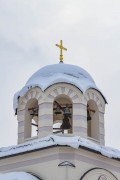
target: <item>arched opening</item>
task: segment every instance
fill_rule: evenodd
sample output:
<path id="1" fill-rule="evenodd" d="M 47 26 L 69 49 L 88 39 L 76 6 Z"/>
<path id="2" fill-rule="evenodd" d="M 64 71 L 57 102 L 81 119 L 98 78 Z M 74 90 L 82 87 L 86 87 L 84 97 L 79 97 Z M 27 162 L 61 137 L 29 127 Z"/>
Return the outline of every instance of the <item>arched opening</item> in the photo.
<path id="1" fill-rule="evenodd" d="M 99 141 L 99 113 L 97 105 L 95 102 L 96 101 L 90 100 L 89 100 L 87 104 L 87 136 L 90 138 L 92 138 Z"/>
<path id="2" fill-rule="evenodd" d="M 81 176 L 80 180 L 95 180 L 93 179 L 98 180 L 118 180 L 117 177 L 114 177 L 116 176 L 109 171 L 105 169 L 101 168 L 94 168 L 92 169 L 91 169 L 84 173 L 82 177 Z"/>
<path id="3" fill-rule="evenodd" d="M 56 134 L 67 134 L 72 133 L 72 125 L 73 127 L 72 118 L 73 111 L 72 106 L 72 102 L 69 97 L 64 95 L 62 95 L 58 96 L 54 101 L 53 106 L 53 133 Z"/>
<path id="4" fill-rule="evenodd" d="M 29 100 L 26 106 L 25 115 L 25 133 L 24 131 L 25 135 L 25 139 L 28 138 L 36 137 L 38 133 L 38 115 L 39 111 L 38 113 L 39 110 L 38 105 L 38 101 L 36 99 L 33 99 Z"/>

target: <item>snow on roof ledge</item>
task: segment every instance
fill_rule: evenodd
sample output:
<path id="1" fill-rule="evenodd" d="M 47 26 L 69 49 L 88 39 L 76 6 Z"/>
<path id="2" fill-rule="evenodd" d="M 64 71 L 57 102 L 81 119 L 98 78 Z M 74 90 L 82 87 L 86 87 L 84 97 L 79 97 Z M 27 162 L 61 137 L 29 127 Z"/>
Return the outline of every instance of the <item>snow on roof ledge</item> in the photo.
<path id="1" fill-rule="evenodd" d="M 104 96 L 103 96 L 101 92 L 97 87 L 93 79 L 88 72 L 83 69 L 83 68 L 73 65 L 61 63 L 56 64 L 50 65 L 44 67 L 40 69 L 30 77 L 26 84 L 19 92 L 15 94 L 14 99 L 14 109 L 15 111 L 18 105 L 18 97 L 21 96 L 25 95 L 26 92 L 31 88 L 36 87 L 40 87 L 42 91 L 44 91 L 50 86 L 59 83 L 68 83 L 73 85 L 80 89 L 84 94 L 86 90 L 90 88 L 93 88 L 99 91 L 103 97 L 106 102 L 106 100 Z"/>
<path id="2" fill-rule="evenodd" d="M 9 172 L 11 173 L 0 174 L 0 179 L 3 180 L 37 180 L 39 179 L 34 176 L 28 173 L 24 172 Z"/>
<path id="3" fill-rule="evenodd" d="M 118 160 L 120 160 L 120 150 L 118 150 L 111 148 L 99 145 L 91 141 L 84 138 L 78 137 L 80 136 L 67 137 L 51 135 L 49 136 L 39 139 L 27 142 L 26 143 L 14 146 L 2 148 L 0 148 L 0 159 L 5 158 L 9 156 L 13 156 L 19 154 L 27 152 L 29 152 L 46 148 L 54 147 L 58 145 L 61 146 L 67 146 L 78 149 L 80 148 L 84 148 L 89 150 L 92 151 L 99 153 L 109 158 L 114 158 Z"/>

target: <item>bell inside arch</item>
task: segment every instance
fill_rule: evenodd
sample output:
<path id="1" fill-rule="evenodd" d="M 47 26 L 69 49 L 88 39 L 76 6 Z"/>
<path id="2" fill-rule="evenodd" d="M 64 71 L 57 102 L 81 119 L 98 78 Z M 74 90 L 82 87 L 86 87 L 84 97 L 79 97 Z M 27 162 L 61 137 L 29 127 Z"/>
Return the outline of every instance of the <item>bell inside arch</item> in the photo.
<path id="1" fill-rule="evenodd" d="M 94 110 L 90 109 L 89 105 L 87 103 L 87 121 L 90 121 L 91 119 L 91 112 L 90 114 L 91 110 L 93 112 L 96 112 Z"/>
<path id="2" fill-rule="evenodd" d="M 30 111 L 30 115 L 34 116 L 38 116 L 38 107 L 34 107 L 36 108 L 29 108 L 28 110 Z"/>
<path id="3" fill-rule="evenodd" d="M 56 116 L 57 114 L 61 114 L 61 110 L 59 106 L 58 105 L 55 112 Z"/>
<path id="4" fill-rule="evenodd" d="M 60 128 L 65 130 L 66 129 L 71 129 L 71 124 L 70 124 L 68 116 L 64 116 L 64 118 L 62 124 Z"/>
<path id="5" fill-rule="evenodd" d="M 62 113 L 66 116 L 72 115 L 71 114 L 69 107 L 66 105 L 66 107 L 64 109 L 64 113 Z"/>

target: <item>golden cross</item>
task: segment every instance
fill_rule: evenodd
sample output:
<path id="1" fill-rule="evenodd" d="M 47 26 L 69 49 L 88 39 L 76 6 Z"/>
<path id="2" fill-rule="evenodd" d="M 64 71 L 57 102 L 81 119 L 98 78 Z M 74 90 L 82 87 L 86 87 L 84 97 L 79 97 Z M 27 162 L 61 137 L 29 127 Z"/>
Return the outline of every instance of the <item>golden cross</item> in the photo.
<path id="1" fill-rule="evenodd" d="M 68 51 L 67 50 L 67 49 L 62 46 L 62 40 L 60 40 L 60 45 L 56 44 L 56 46 L 60 48 L 60 59 L 59 57 L 61 63 L 62 61 L 63 63 L 63 57 L 62 50 Z"/>

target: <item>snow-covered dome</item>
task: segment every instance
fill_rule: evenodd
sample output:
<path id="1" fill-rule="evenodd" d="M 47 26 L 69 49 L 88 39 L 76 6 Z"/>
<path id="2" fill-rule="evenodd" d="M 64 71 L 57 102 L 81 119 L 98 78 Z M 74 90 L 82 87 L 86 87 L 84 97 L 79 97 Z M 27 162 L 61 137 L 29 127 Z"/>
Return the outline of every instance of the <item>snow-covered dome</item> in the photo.
<path id="1" fill-rule="evenodd" d="M 55 64 L 46 66 L 40 69 L 30 77 L 31 78 L 27 81 L 26 86 L 39 86 L 43 91 L 51 85 L 58 83 L 59 83 L 63 82 L 72 84 L 76 86 L 83 92 L 84 92 L 89 88 L 97 88 L 94 81 L 90 75 L 83 69 L 80 67 L 73 65 L 61 63 L 57 64 Z"/>
<path id="2" fill-rule="evenodd" d="M 28 90 L 29 89 L 33 87 L 39 87 L 44 91 L 50 86 L 54 84 L 61 83 L 68 83 L 73 85 L 80 89 L 83 93 L 88 89 L 91 88 L 93 88 L 97 90 L 102 94 L 98 88 L 97 87 L 93 79 L 88 72 L 81 68 L 81 67 L 73 65 L 61 63 L 59 63 L 57 64 L 49 65 L 44 67 L 40 69 L 31 76 L 24 87 L 17 93 L 15 95 L 14 99 L 15 99 L 14 103 L 14 107 L 15 109 L 16 100 L 18 96 L 23 96 Z"/>
<path id="3" fill-rule="evenodd" d="M 0 179 L 3 180 L 14 180 L 12 179 L 17 180 L 37 180 L 39 179 L 34 176 L 28 173 L 24 172 L 9 172 L 11 173 L 0 174 Z"/>

